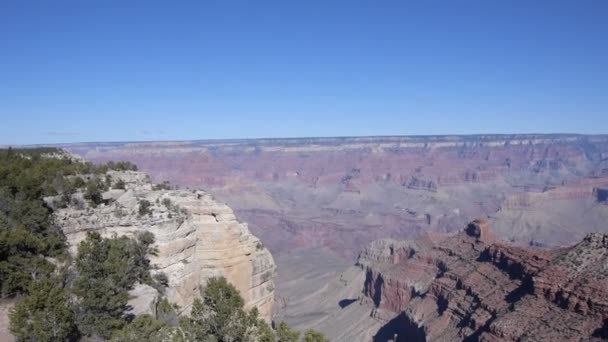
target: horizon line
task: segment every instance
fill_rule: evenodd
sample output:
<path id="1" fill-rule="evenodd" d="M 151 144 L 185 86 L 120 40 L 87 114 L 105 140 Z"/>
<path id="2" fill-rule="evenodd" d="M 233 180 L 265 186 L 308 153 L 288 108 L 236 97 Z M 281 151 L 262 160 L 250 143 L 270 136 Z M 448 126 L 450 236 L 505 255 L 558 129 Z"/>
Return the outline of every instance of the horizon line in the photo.
<path id="1" fill-rule="evenodd" d="M 31 147 L 54 146 L 64 146 L 86 144 L 116 144 L 139 143 L 143 144 L 156 143 L 178 143 L 197 142 L 204 143 L 237 142 L 260 141 L 296 140 L 351 139 L 387 139 L 410 138 L 448 138 L 452 137 L 456 138 L 461 137 L 523 137 L 521 138 L 531 137 L 608 137 L 608 133 L 595 134 L 579 133 L 562 133 L 476 133 L 454 134 L 423 134 L 401 135 L 362 135 L 311 136 L 271 137 L 247 138 L 223 138 L 162 140 L 118 140 L 96 141 L 79 141 L 56 143 L 9 144 L 0 144 L 0 148 L 15 147 Z"/>

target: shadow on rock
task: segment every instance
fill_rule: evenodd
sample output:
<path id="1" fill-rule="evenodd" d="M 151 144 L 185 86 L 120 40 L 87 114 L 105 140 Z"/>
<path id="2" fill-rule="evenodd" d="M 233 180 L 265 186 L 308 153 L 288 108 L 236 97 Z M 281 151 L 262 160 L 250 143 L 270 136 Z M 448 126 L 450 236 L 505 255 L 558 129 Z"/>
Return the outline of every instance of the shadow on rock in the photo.
<path id="1" fill-rule="evenodd" d="M 340 300 L 338 304 L 339 304 L 340 308 L 342 308 L 342 309 L 357 301 L 357 299 L 342 299 L 344 300 Z"/>
<path id="2" fill-rule="evenodd" d="M 404 313 L 402 313 L 383 326 L 373 338 L 373 342 L 385 342 L 390 340 L 397 342 L 426 342 L 426 336 L 423 327 L 419 327 L 416 323 L 412 322 Z"/>

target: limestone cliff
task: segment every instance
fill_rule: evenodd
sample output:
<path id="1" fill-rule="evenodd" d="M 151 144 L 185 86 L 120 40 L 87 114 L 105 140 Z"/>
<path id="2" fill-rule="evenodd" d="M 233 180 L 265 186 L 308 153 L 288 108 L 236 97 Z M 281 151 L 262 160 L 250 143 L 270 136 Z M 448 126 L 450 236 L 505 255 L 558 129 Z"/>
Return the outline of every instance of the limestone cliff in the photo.
<path id="1" fill-rule="evenodd" d="M 159 254 L 150 258 L 154 268 L 153 273 L 162 272 L 168 276 L 169 284 L 165 294 L 170 301 L 180 306 L 182 312 L 188 312 L 194 299 L 198 296 L 210 277 L 223 276 L 237 288 L 245 300 L 246 308 L 257 307 L 262 317 L 270 321 L 272 313 L 276 267 L 272 256 L 257 238 L 251 234 L 246 224 L 238 221 L 230 207 L 214 200 L 210 194 L 200 190 L 171 190 L 155 188 L 144 173 L 129 171 L 125 172 L 109 172 L 110 179 L 114 182 L 121 180 L 125 183 L 124 189 L 112 189 L 103 193 L 104 203 L 94 208 L 82 201 L 79 193 L 72 196 L 72 202 L 67 208 L 55 210 L 56 220 L 65 233 L 71 253 L 75 253 L 79 242 L 85 238 L 87 232 L 95 231 L 106 237 L 117 235 L 132 235 L 144 231 L 153 232 Z M 144 286 L 139 286 L 132 291 L 134 311 L 147 312 L 153 309 L 157 295 Z M 142 215 L 139 211 L 140 203 L 146 199 L 152 206 Z"/>

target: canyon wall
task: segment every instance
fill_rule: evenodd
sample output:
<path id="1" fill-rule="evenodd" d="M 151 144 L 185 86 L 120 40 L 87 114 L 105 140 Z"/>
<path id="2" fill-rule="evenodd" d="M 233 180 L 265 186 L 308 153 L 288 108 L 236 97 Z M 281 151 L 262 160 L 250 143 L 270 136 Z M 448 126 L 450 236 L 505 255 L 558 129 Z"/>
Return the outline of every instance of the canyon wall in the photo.
<path id="1" fill-rule="evenodd" d="M 558 341 L 582 341 L 608 339 L 608 234 L 591 233 L 573 247 L 550 250 L 528 249 L 507 245 L 497 240 L 490 230 L 489 223 L 483 219 L 471 223 L 462 231 L 441 239 L 424 238 L 418 241 L 404 242 L 385 240 L 372 243 L 360 255 L 358 264 L 366 273 L 363 293 L 374 302 L 377 308 L 394 312 L 397 317 L 386 325 L 393 330 L 387 333 L 399 333 L 398 341 L 446 341 L 461 340 L 502 341 L 537 340 Z"/>
<path id="2" fill-rule="evenodd" d="M 194 299 L 200 295 L 210 277 L 223 276 L 237 288 L 245 300 L 246 308 L 257 307 L 262 317 L 270 322 L 272 315 L 276 267 L 272 256 L 259 239 L 250 233 L 246 224 L 239 222 L 230 207 L 213 199 L 210 194 L 200 190 L 179 190 L 155 189 L 144 173 L 131 171 L 107 173 L 113 182 L 120 180 L 125 181 L 125 189 L 112 189 L 103 193 L 104 203 L 93 208 L 82 200 L 82 193 L 72 195 L 72 204 L 67 208 L 55 210 L 56 221 L 65 233 L 71 253 L 76 253 L 79 242 L 85 238 L 87 233 L 95 231 L 106 237 L 117 235 L 134 236 L 141 232 L 150 232 L 154 234 L 158 254 L 150 257 L 153 274 L 161 272 L 168 276 L 168 286 L 164 293 L 169 301 L 178 305 L 181 312 L 188 312 Z M 160 294 L 151 287 L 139 284 L 131 294 L 134 298 L 129 302 L 138 313 L 153 313 Z M 149 213 L 139 213 L 139 204 L 143 199 L 150 202 Z M 54 203 L 50 197 L 49 203 Z"/>
<path id="3" fill-rule="evenodd" d="M 388 237 L 397 239 L 414 238 L 429 231 L 443 233 L 456 231 L 474 217 L 488 217 L 500 237 L 522 246 L 530 244 L 563 245 L 578 241 L 591 231 L 606 231 L 605 221 L 608 217 L 608 206 L 600 205 L 593 189 L 608 189 L 608 136 L 558 135 L 477 135 L 473 136 L 366 137 L 126 143 L 74 144 L 63 147 L 92 161 L 129 160 L 151 175 L 153 180 L 159 182 L 166 180 L 181 186 L 206 189 L 231 206 L 239 218 L 249 223 L 251 230 L 277 255 L 297 249 L 328 248 L 351 260 L 370 241 Z"/>

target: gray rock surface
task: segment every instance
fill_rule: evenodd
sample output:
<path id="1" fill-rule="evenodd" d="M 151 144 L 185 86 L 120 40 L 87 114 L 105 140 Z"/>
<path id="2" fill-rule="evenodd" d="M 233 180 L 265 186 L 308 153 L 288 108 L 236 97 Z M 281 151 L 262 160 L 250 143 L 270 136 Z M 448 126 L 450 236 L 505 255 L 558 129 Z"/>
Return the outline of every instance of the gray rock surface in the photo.
<path id="1" fill-rule="evenodd" d="M 130 298 L 128 302 L 130 309 L 129 313 L 135 315 L 139 315 L 148 314 L 156 317 L 156 307 L 160 297 L 160 295 L 157 290 L 150 286 L 145 284 L 138 283 L 129 293 Z"/>

